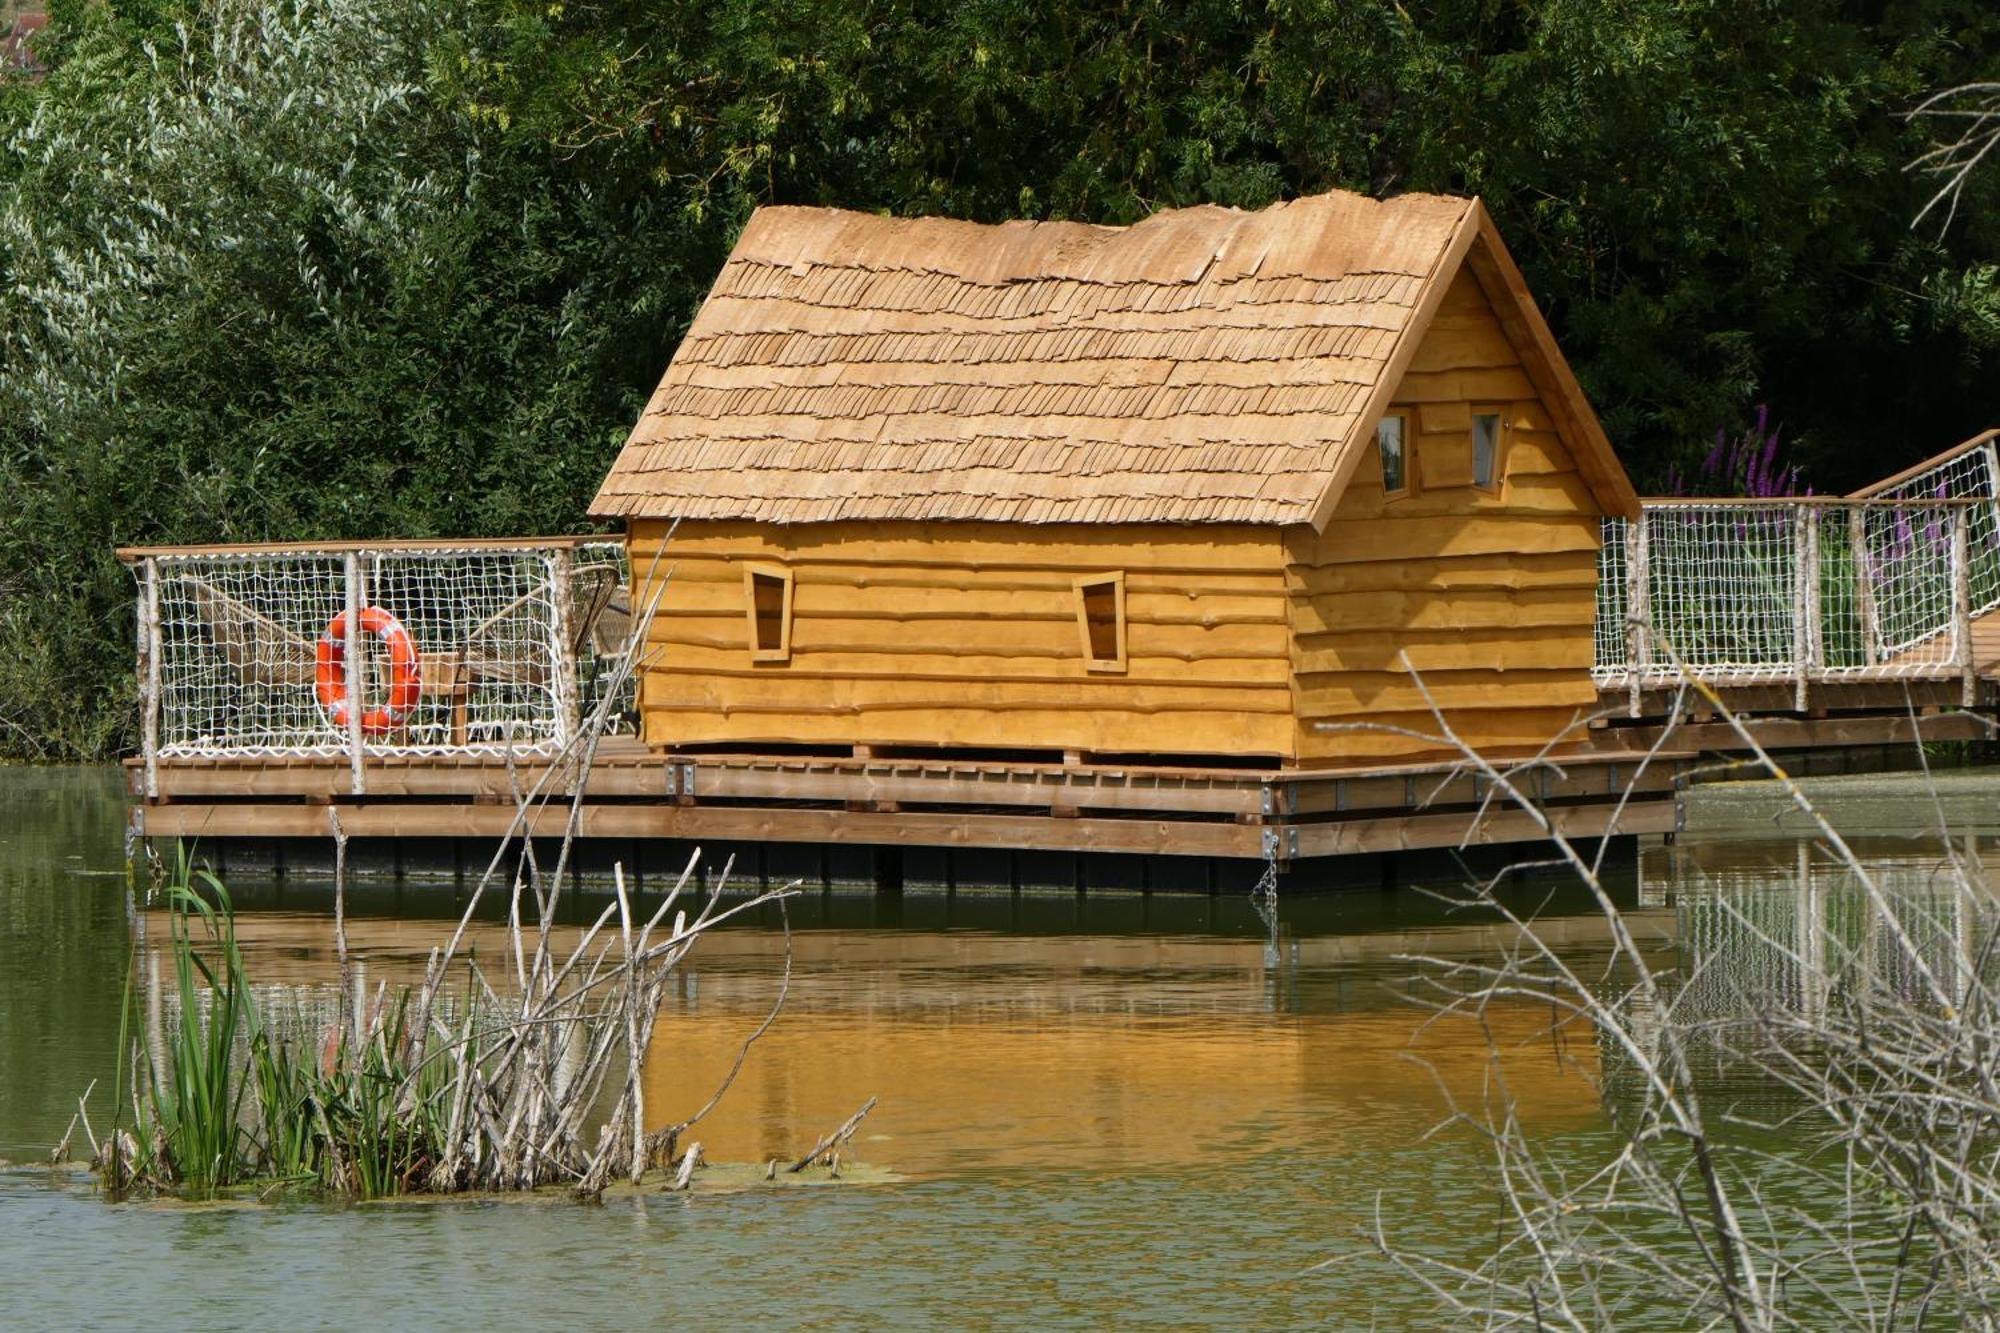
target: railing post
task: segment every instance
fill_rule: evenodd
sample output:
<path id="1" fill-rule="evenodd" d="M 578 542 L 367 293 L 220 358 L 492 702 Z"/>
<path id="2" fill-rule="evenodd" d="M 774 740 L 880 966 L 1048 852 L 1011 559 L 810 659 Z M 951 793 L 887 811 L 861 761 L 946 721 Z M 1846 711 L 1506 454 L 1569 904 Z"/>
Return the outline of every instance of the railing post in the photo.
<path id="1" fill-rule="evenodd" d="M 1953 507 L 1951 540 L 1953 617 L 1956 659 L 1961 677 L 1962 706 L 1971 707 L 1976 701 L 1976 670 L 1971 629 L 1969 567 L 1969 509 L 1961 505 Z"/>
<path id="2" fill-rule="evenodd" d="M 1637 518 L 1628 524 L 1625 535 L 1626 547 L 1626 595 L 1629 715 L 1636 718 L 1642 714 L 1641 685 L 1651 654 L 1650 571 L 1648 567 L 1650 543 L 1649 514 L 1642 506 Z"/>
<path id="3" fill-rule="evenodd" d="M 367 698 L 368 672 L 360 619 L 363 605 L 363 566 L 359 552 L 349 552 L 345 558 L 346 615 L 345 620 L 345 657 L 347 700 L 347 738 L 350 761 L 351 793 L 358 796 L 365 792 L 365 763 L 362 720 Z"/>
<path id="4" fill-rule="evenodd" d="M 1856 587 L 1856 604 L 1865 665 L 1871 667 L 1879 665 L 1879 640 L 1873 578 L 1866 537 L 1866 508 L 1856 504 L 1849 509 L 1849 540 L 1852 548 Z"/>
<path id="5" fill-rule="evenodd" d="M 1795 507 L 1793 542 L 1795 557 L 1795 594 L 1793 612 L 1793 652 L 1796 675 L 1795 710 L 1804 713 L 1808 707 L 1809 684 L 1819 658 L 1820 624 L 1818 551 L 1818 521 L 1811 505 L 1801 504 Z"/>
<path id="6" fill-rule="evenodd" d="M 145 769 L 145 794 L 150 799 L 159 797 L 158 755 L 161 702 L 161 639 L 157 561 L 149 556 L 144 560 L 139 611 L 138 661 L 142 698 L 142 746 Z"/>
<path id="7" fill-rule="evenodd" d="M 557 739 L 560 746 L 568 746 L 581 731 L 580 701 L 572 592 L 573 550 L 565 547 L 551 552 L 547 565 L 553 609 L 554 649 L 556 654 L 553 677 L 557 691 Z"/>

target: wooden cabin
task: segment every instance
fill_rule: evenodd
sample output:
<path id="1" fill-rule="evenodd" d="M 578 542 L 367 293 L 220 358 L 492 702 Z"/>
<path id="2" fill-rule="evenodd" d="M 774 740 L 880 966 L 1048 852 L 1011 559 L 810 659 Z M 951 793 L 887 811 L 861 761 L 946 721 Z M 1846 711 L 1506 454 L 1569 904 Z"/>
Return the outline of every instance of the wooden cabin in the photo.
<path id="1" fill-rule="evenodd" d="M 1466 741 L 1500 751 L 1547 743 L 1598 703 L 1590 673 L 1600 517 L 1637 513 L 1632 487 L 1480 202 L 1421 194 L 1381 201 L 1335 192 L 1248 212 L 1209 206 L 1165 211 L 1133 226 L 901 219 L 821 208 L 765 207 L 751 219 L 594 502 L 594 515 L 625 520 L 640 606 L 663 576 L 640 698 L 645 741 L 664 746 L 957 747 L 1302 764 L 1383 761 L 1424 752 L 1423 742 L 1388 732 L 1330 730 L 1321 723 L 1365 722 L 1434 729 L 1410 663 Z"/>

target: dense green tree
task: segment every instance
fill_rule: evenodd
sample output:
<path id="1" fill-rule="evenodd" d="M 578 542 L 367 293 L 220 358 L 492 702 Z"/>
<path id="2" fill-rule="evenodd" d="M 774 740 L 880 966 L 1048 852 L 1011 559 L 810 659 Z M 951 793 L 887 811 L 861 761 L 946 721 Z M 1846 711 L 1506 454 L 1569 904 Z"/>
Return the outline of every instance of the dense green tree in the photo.
<path id="1" fill-rule="evenodd" d="M 0 93 L 0 568 L 0 733 L 86 754 L 121 740 L 130 585 L 106 554 L 113 541 L 510 531 L 571 527 L 748 212 L 762 202 L 813 202 L 911 213 L 1129 221 L 1162 206 L 1208 201 L 1249 206 L 1324 188 L 1477 192 L 1486 197 L 1635 474 L 1651 485 L 1768 403 L 1820 489 L 1845 487 L 2000 419 L 2000 170 L 1976 178 L 1950 232 L 1910 230 L 1925 188 L 1903 170 L 1926 133 L 1900 115 L 1930 89 L 2000 71 L 2000 13 L 1986 0 L 1260 0 L 1049 0 L 675 0 L 64 0 L 47 80 Z"/>
<path id="2" fill-rule="evenodd" d="M 1911 234 L 1925 188 L 1902 170 L 1924 138 L 1899 115 L 1931 88 L 2000 68 L 2000 12 L 1983 0 L 1897 4 L 1720 0 L 1455 0 L 1413 5 L 1332 0 L 1044 5 L 982 0 L 950 7 L 860 0 L 600 4 L 583 10 L 504 0 L 506 41 L 472 69 L 470 97 L 487 112 L 570 153 L 592 176 L 656 195 L 697 223 L 719 217 L 726 233 L 754 202 L 818 202 L 985 219 L 1026 216 L 1126 222 L 1160 206 L 1209 201 L 1247 206 L 1322 188 L 1475 192 L 1485 195 L 1635 472 L 1653 481 L 1768 399 L 1825 486 L 1865 479 L 1888 453 L 1915 456 L 2000 418 L 1993 259 L 2000 254 L 2000 171 L 1982 180 L 1950 237 Z"/>

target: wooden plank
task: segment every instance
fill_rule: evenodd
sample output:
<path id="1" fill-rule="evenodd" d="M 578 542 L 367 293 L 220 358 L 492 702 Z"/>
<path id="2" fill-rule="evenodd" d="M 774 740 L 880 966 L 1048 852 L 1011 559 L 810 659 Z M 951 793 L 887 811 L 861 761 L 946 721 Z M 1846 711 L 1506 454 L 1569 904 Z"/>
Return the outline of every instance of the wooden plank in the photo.
<path id="1" fill-rule="evenodd" d="M 367 659 L 362 646 L 361 609 L 364 604 L 362 558 L 360 551 L 349 551 L 344 558 L 345 627 L 345 676 L 348 701 L 346 739 L 350 768 L 350 792 L 359 794 L 365 791 L 365 747 L 362 723 L 367 704 L 368 678 Z"/>
<path id="2" fill-rule="evenodd" d="M 1080 574 L 1109 568 L 1186 573 L 1276 571 L 1280 564 L 1280 532 L 1275 526 L 1239 524 L 1040 524 L 1024 540 L 1022 525 L 981 522 L 931 522 L 905 521 L 766 524 L 727 520 L 683 521 L 665 552 L 665 559 L 702 554 L 796 563 L 817 560 L 922 567 L 942 562 L 986 569 L 1065 568 Z M 635 569 L 641 567 L 668 528 L 662 520 L 634 520 L 629 544 Z"/>
<path id="3" fill-rule="evenodd" d="M 161 635 L 160 628 L 157 560 L 147 557 L 143 563 L 139 634 L 139 676 L 142 695 L 142 749 L 146 769 L 146 795 L 159 796 L 158 773 L 159 729 L 161 705 Z"/>
<path id="4" fill-rule="evenodd" d="M 962 766 L 922 772 L 917 765 L 890 761 L 859 768 L 769 760 L 758 766 L 685 760 L 597 769 L 585 788 L 591 798 L 670 800 L 680 794 L 678 772 L 692 766 L 696 799 L 1020 806 L 1220 814 L 1255 814 L 1261 812 L 1263 782 L 1254 777 L 1218 775 L 1209 780 L 1133 780 L 1123 774 Z M 325 764 L 311 767 L 231 767 L 167 768 L 162 795 L 174 802 L 288 797 L 323 800 L 345 796 L 338 770 Z M 455 797 L 465 802 L 512 804 L 512 786 L 504 769 L 491 767 L 371 769 L 369 797 L 375 799 Z M 524 787 L 539 779 L 542 769 L 524 767 L 518 771 Z"/>
<path id="5" fill-rule="evenodd" d="M 1977 678 L 1970 604 L 1969 512 L 1962 509 L 1953 514 L 1951 545 L 1954 648 L 1961 679 L 1961 705 L 1971 707 L 1977 700 Z"/>
<path id="6" fill-rule="evenodd" d="M 1245 858 L 1260 857 L 1262 829 L 1248 824 L 1179 820 L 1064 818 L 1019 815 L 635 805 L 585 805 L 580 832 L 584 838 L 659 838 L 692 841 L 828 843 L 1034 849 Z M 142 836 L 193 838 L 326 836 L 325 809 L 315 806 L 247 803 L 224 805 L 154 805 L 139 809 Z M 513 826 L 514 809 L 494 806 L 383 803 L 371 801 L 341 807 L 342 827 L 351 838 L 499 838 Z M 541 809 L 530 829 L 538 837 L 561 836 L 570 812 L 561 806 Z"/>
<path id="7" fill-rule="evenodd" d="M 1519 357 L 1489 309 L 1483 309 L 1481 305 L 1470 304 L 1449 315 L 1441 313 L 1427 331 L 1409 368 L 1409 374 L 1426 374 L 1467 369 L 1518 368 Z M 1462 272 L 1452 285 L 1455 289 L 1470 283 L 1470 298 L 1480 298 L 1474 279 Z"/>
<path id="8" fill-rule="evenodd" d="M 151 558 L 266 555 L 330 555 L 354 552 L 405 551 L 498 551 L 532 549 L 570 549 L 589 544 L 616 543 L 622 539 L 615 531 L 590 534 L 521 537 L 352 540 L 132 546 L 115 548 L 115 557 L 130 565 Z"/>
<path id="9" fill-rule="evenodd" d="M 1438 671 L 1426 674 L 1420 686 L 1407 672 L 1350 670 L 1301 676 L 1296 690 L 1298 714 L 1303 718 L 1321 718 L 1330 714 L 1359 715 L 1382 711 L 1410 712 L 1433 705 L 1455 715 L 1459 711 L 1514 711 L 1554 708 L 1565 704 L 1587 710 L 1597 702 L 1597 690 L 1585 670 Z"/>
<path id="10" fill-rule="evenodd" d="M 1492 784 L 1469 772 L 1332 779 L 1288 784 L 1281 811 L 1288 816 L 1409 808 L 1412 793 L 1422 805 L 1447 808 L 1476 806 L 1489 792 Z M 1682 766 L 1670 758 L 1650 765 L 1641 773 L 1634 761 L 1581 761 L 1565 757 L 1560 770 L 1545 766 L 1511 777 L 1525 793 L 1538 800 L 1615 797 L 1629 790 L 1641 795 L 1655 795 L 1675 790 Z"/>
<path id="11" fill-rule="evenodd" d="M 950 709 L 1001 714 L 1074 709 L 1132 713 L 1220 711 L 1288 713 L 1290 700 L 1282 685 L 1225 685 L 1162 683 L 1085 675 L 1080 668 L 1072 678 L 986 680 L 971 677 L 859 676 L 772 670 L 756 676 L 754 687 L 719 673 L 700 674 L 648 673 L 642 697 L 644 707 L 671 711 L 844 712 L 893 712 Z M 1027 744 L 1023 734 L 1016 734 L 1011 743 Z M 872 738 L 856 738 L 854 743 L 873 743 Z"/>
<path id="12" fill-rule="evenodd" d="M 1974 713 L 1952 712 L 1915 718 L 1891 713 L 1868 717 L 1809 718 L 1747 718 L 1745 726 L 1766 750 L 1817 749 L 1912 744 L 1920 739 L 1928 741 L 1986 739 L 1994 733 L 1988 719 Z M 1668 740 L 1674 749 L 1716 752 L 1745 751 L 1741 737 L 1725 722 L 1693 722 L 1674 727 Z M 1609 727 L 1592 732 L 1591 745 L 1601 753 L 1642 754 L 1659 740 L 1661 728 L 1655 725 Z"/>
<path id="13" fill-rule="evenodd" d="M 661 705 L 644 708 L 646 738 L 653 744 L 664 746 L 704 744 L 868 744 L 890 746 L 1019 746 L 1031 738 L 1036 748 L 1067 748 L 1103 752 L 1230 754 L 1248 758 L 1291 755 L 1297 730 L 1285 696 L 1283 706 L 1267 709 L 1177 709 L 1121 705 L 1116 711 L 1085 703 L 1066 708 L 982 708 L 921 704 L 909 707 L 783 706 L 771 711 L 749 704 L 705 711 Z"/>
<path id="14" fill-rule="evenodd" d="M 1819 635 L 1819 609 L 1818 524 L 1816 516 L 1804 509 L 1795 510 L 1792 539 L 1796 583 L 1792 608 L 1792 651 L 1797 670 L 1795 706 L 1800 712 L 1806 709 L 1809 684 L 1819 656 L 1816 646 Z"/>
<path id="15" fill-rule="evenodd" d="M 1370 631 L 1393 632 L 1408 629 L 1456 629 L 1462 631 L 1555 627 L 1574 627 L 1588 635 L 1595 619 L 1595 590 L 1586 588 L 1483 589 L 1468 588 L 1445 591 L 1371 591 L 1322 595 L 1300 603 L 1295 612 L 1295 627 L 1301 635 Z"/>
<path id="16" fill-rule="evenodd" d="M 1860 632 L 1866 665 L 1873 666 L 1880 662 L 1879 634 L 1872 567 L 1874 563 L 1869 557 L 1865 533 L 1865 511 L 1856 508 L 1849 511 L 1849 536 L 1854 574 Z"/>
<path id="17" fill-rule="evenodd" d="M 1896 499 L 1892 498 L 1852 498 L 1807 495 L 1774 497 L 1724 497 L 1648 496 L 1641 501 L 1646 509 L 1698 508 L 1703 509 L 1733 509 L 1838 508 L 1843 510 L 1858 507 L 1890 509 L 1932 509 L 1940 511 L 1991 504 L 1992 500 L 1981 497 L 1961 497 Z"/>
<path id="18" fill-rule="evenodd" d="M 1503 402 L 1536 397 L 1536 388 L 1526 371 L 1514 365 L 1504 367 L 1431 371 L 1412 370 L 1404 375 L 1397 387 L 1394 399 L 1395 404 L 1426 404 L 1436 402 L 1462 402 L 1472 400 Z"/>
<path id="19" fill-rule="evenodd" d="M 1397 727 L 1426 736 L 1437 733 L 1438 721 L 1427 711 L 1375 711 L 1361 715 L 1318 719 L 1302 727 L 1297 750 L 1302 762 L 1336 760 L 1351 764 L 1409 762 L 1420 756 L 1452 753 L 1443 742 L 1432 743 L 1378 727 Z M 1494 758 L 1533 754 L 1555 739 L 1579 740 L 1586 729 L 1580 719 L 1586 710 L 1573 707 L 1542 709 L 1493 709 L 1451 712 L 1451 723 L 1462 739 Z"/>
<path id="20" fill-rule="evenodd" d="M 1484 556 L 1508 559 L 1519 554 L 1545 554 L 1564 551 L 1597 551 L 1601 542 L 1599 517 L 1586 514 L 1563 518 L 1481 513 L 1404 519 L 1390 515 L 1368 519 L 1335 518 L 1309 547 L 1308 558 L 1314 563 L 1389 559 L 1400 553 L 1423 559 Z"/>
<path id="21" fill-rule="evenodd" d="M 1492 845 L 1537 841 L 1544 836 L 1528 811 L 1497 807 L 1476 823 L 1468 813 L 1438 813 L 1382 818 L 1364 818 L 1298 826 L 1297 858 L 1445 847 Z M 1668 832 L 1676 827 L 1676 802 L 1672 799 L 1654 799 L 1629 802 L 1620 815 L 1611 802 L 1556 807 L 1547 812 L 1559 832 L 1569 838 L 1596 838 L 1610 833 L 1620 836 Z"/>
<path id="22" fill-rule="evenodd" d="M 1287 566 L 1287 584 L 1294 596 L 1366 591 L 1452 591 L 1460 589 L 1522 590 L 1536 588 L 1596 589 L 1597 563 L 1595 553 L 1578 551 L 1521 557 L 1509 565 L 1479 560 L 1423 560 L 1352 561 L 1329 565 L 1298 563 Z"/>
<path id="23" fill-rule="evenodd" d="M 790 558 L 785 564 L 815 582 L 881 589 L 934 589 L 973 593 L 986 591 L 1070 593 L 1077 569 L 1056 564 L 991 568 L 968 562 L 935 561 L 896 563 L 858 563 L 829 558 Z M 1129 593 L 1191 597 L 1252 595 L 1276 591 L 1275 570 L 1161 572 L 1156 570 L 1127 573 Z M 671 556 L 676 582 L 725 584 L 740 593 L 742 560 L 725 556 L 690 556 L 677 553 Z"/>
<path id="24" fill-rule="evenodd" d="M 1523 631 L 1504 637 L 1483 637 L 1432 629 L 1403 635 L 1381 631 L 1303 636 L 1295 661 L 1300 676 L 1330 673 L 1399 671 L 1398 658 L 1406 657 L 1413 668 L 1428 678 L 1431 673 L 1464 670 L 1492 672 L 1566 670 L 1587 682 L 1594 655 L 1591 643 L 1566 627 L 1542 631 Z M 1506 689 L 1506 680 L 1493 682 L 1496 688 Z"/>
<path id="25" fill-rule="evenodd" d="M 795 651 L 783 678 L 795 681 L 887 681 L 1034 686 L 1099 680 L 1084 673 L 1084 660 L 1074 642 L 1066 654 L 1041 656 L 951 656 L 915 651 L 901 658 L 889 653 L 848 653 Z M 1191 650 L 1176 656 L 1160 656 L 1150 651 L 1129 658 L 1124 682 L 1181 688 L 1232 691 L 1261 687 L 1284 689 L 1290 676 L 1285 658 L 1277 654 L 1257 657 L 1210 657 Z M 759 669 L 743 648 L 712 649 L 676 644 L 662 661 L 662 678 L 678 693 L 693 676 L 721 680 L 768 680 L 774 673 Z"/>
<path id="26" fill-rule="evenodd" d="M 1902 712 L 1906 706 L 1960 706 L 1960 683 L 1952 663 L 1938 663 L 1932 669 L 1934 674 L 1877 680 L 1824 679 L 1814 682 L 1815 708 L 1833 712 Z M 1789 673 L 1764 681 L 1714 682 L 1709 687 L 1734 711 L 1741 715 L 1794 712 L 1795 682 Z M 1678 690 L 1674 685 L 1648 683 L 1643 686 L 1641 710 L 1634 716 L 1663 716 L 1671 709 Z M 1600 691 L 1601 706 L 1607 711 L 1624 708 L 1623 689 Z M 1982 686 L 1981 703 L 1993 699 L 1991 682 Z M 1704 707 L 1699 697 L 1691 696 L 1688 702 L 1697 709 Z"/>

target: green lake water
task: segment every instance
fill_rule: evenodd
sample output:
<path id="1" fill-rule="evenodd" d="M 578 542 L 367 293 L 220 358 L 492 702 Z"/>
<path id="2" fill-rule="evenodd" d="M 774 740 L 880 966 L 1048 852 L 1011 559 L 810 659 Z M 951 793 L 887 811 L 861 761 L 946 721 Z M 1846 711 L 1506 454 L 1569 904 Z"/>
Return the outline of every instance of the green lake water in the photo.
<path id="1" fill-rule="evenodd" d="M 1378 1206 L 1402 1239 L 1464 1256 L 1490 1231 L 1492 1207 L 1483 1160 L 1462 1136 L 1425 1137 L 1451 1097 L 1475 1101 L 1489 1071 L 1484 1044 L 1449 1023 L 1423 1031 L 1404 954 L 1492 957 L 1502 937 L 1410 887 L 1289 899 L 1271 929 L 1246 898 L 805 895 L 792 906 L 796 965 L 787 1009 L 700 1136 L 713 1160 L 755 1162 L 802 1151 L 872 1095 L 881 1100 L 853 1144 L 856 1157 L 900 1176 L 896 1183 L 734 1194 L 382 1207 L 307 1205 L 197 1209 L 105 1203 L 74 1176 L 31 1165 L 61 1136 L 86 1085 L 110 1077 L 136 908 L 126 884 L 117 775 L 105 770 L 0 769 L 0 1157 L 18 1164 L 0 1170 L 0 1327 L 1024 1326 L 1435 1327 L 1426 1298 L 1370 1260 L 1304 1271 L 1347 1251 Z M 771 916 L 704 940 L 663 1014 L 647 1075 L 649 1108 L 664 1121 L 700 1103 L 775 993 L 783 937 Z M 1768 898 L 1781 916 L 1807 866 L 1758 793 L 1709 794 L 1717 833 L 1627 857 L 1612 879 L 1649 946 L 1672 958 L 1691 918 L 1671 890 L 1690 876 Z M 1551 1040 L 1548 1014 L 1526 1007 L 1493 1015 L 1524 1123 L 1581 1161 L 1605 1142 L 1594 1053 Z M 308 1005 L 331 996 L 335 971 L 322 888 L 237 885 L 251 979 Z M 449 888 L 358 889 L 351 935 L 367 984 L 415 975 L 455 909 Z M 1937 854 L 1918 834 L 1932 817 L 1891 780 L 1834 789 L 1828 801 L 1871 859 L 1921 878 Z M 1537 907 L 1565 955 L 1586 966 L 1606 954 L 1601 928 L 1577 893 L 1531 880 L 1512 890 Z M 1992 833 L 2000 778 L 1951 778 L 1953 820 Z M 142 1008 L 157 1001 L 158 957 L 143 949 L 133 970 Z"/>

